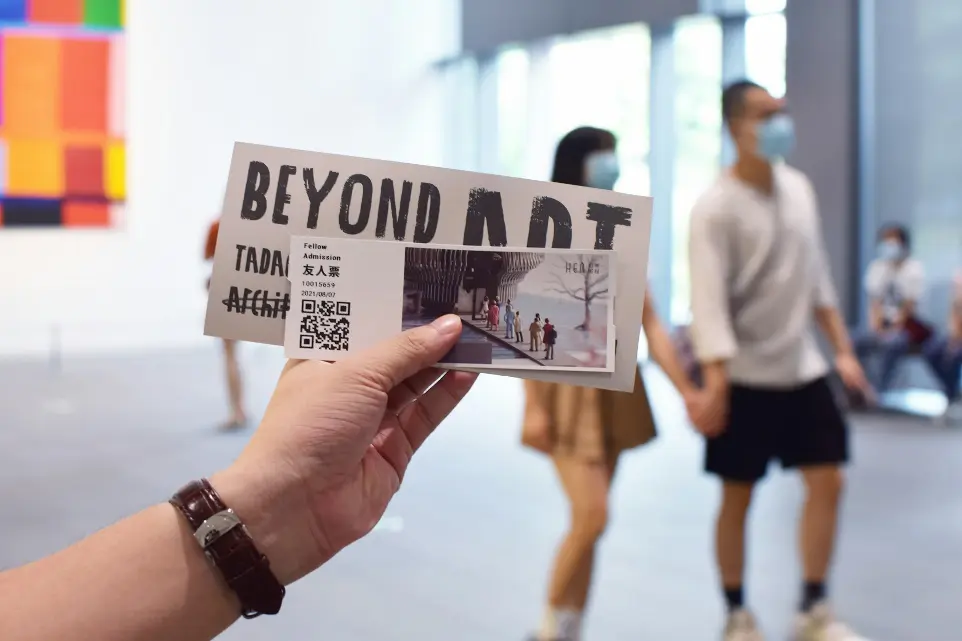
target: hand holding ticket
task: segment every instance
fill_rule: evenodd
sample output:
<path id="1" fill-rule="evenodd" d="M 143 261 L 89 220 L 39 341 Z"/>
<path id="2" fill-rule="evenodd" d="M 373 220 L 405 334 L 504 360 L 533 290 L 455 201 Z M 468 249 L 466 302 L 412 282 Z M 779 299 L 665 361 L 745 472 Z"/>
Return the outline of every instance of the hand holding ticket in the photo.
<path id="1" fill-rule="evenodd" d="M 611 268 L 614 252 L 565 250 L 528 250 L 497 248 L 474 248 L 293 236 L 290 251 L 291 309 L 285 321 L 285 352 L 291 358 L 337 360 L 366 349 L 394 333 L 430 323 L 449 312 L 461 316 L 463 327 L 458 344 L 441 360 L 441 367 L 498 370 L 614 371 L 614 307 L 616 275 Z"/>

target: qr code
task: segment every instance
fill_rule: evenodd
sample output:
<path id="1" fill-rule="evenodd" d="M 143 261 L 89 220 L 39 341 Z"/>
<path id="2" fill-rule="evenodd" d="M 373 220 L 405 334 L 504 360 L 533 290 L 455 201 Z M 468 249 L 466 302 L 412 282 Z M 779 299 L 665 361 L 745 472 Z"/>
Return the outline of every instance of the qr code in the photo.
<path id="1" fill-rule="evenodd" d="M 349 350 L 351 302 L 303 299 L 301 303 L 302 319 L 301 317 L 299 342 L 302 349 L 312 349 L 334 351 L 345 351 Z"/>

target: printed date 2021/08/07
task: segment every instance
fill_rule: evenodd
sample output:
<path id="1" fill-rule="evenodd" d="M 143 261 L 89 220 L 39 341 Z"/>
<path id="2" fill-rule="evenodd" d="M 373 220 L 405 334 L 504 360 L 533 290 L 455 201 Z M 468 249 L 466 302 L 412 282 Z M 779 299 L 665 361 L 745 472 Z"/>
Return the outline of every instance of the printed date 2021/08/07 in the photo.
<path id="1" fill-rule="evenodd" d="M 333 298 L 335 295 L 334 290 L 322 291 L 302 290 L 301 296 L 304 298 Z"/>

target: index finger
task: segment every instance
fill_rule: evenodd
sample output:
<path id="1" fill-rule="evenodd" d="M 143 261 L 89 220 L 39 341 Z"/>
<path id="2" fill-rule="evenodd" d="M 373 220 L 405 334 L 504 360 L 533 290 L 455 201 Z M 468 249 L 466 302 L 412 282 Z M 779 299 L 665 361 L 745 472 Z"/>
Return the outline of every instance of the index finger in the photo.
<path id="1" fill-rule="evenodd" d="M 464 398 L 478 377 L 477 373 L 449 370 L 425 394 L 402 410 L 399 415 L 400 427 L 410 444 L 412 452 L 416 452 L 434 430 Z"/>

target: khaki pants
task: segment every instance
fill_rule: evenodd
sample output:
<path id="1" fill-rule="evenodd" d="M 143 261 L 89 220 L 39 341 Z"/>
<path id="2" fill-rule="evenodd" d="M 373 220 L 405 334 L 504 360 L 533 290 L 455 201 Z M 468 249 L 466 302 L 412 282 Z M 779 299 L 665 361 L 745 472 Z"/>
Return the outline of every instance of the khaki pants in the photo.
<path id="1" fill-rule="evenodd" d="M 540 351 L 541 347 L 541 337 L 540 333 L 532 333 L 530 343 L 530 351 Z"/>

